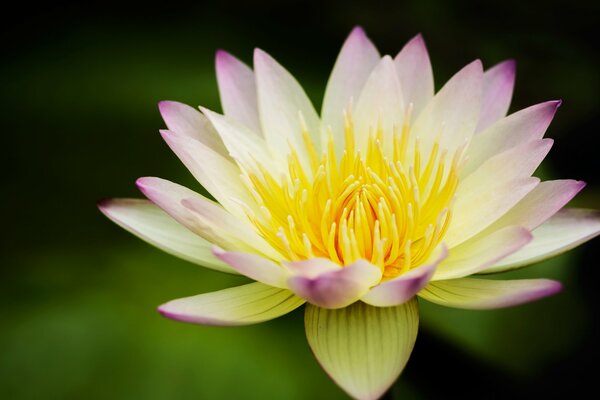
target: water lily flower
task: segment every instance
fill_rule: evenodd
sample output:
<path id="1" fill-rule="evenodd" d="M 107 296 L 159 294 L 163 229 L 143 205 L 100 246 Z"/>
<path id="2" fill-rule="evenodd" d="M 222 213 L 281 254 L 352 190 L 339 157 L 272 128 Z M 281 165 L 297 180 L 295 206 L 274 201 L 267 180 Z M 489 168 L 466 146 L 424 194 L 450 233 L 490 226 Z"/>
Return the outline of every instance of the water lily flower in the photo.
<path id="1" fill-rule="evenodd" d="M 381 56 L 361 28 L 355 28 L 344 43 L 328 82 L 320 116 L 293 75 L 262 50 L 254 51 L 254 70 L 224 51 L 217 51 L 216 67 L 223 114 L 170 101 L 158 104 L 168 129 L 161 131 L 162 137 L 214 200 L 172 182 L 154 177 L 139 178 L 137 186 L 149 200 L 110 199 L 98 206 L 114 222 L 164 251 L 214 270 L 243 275 L 257 282 L 175 300 L 158 307 L 162 316 L 197 324 L 233 326 L 257 323 L 279 317 L 305 304 L 305 328 L 308 342 L 321 366 L 342 389 L 356 399 L 375 399 L 381 396 L 399 376 L 411 354 L 419 326 L 418 298 L 446 306 L 468 309 L 494 309 L 531 301 L 559 292 L 561 283 L 546 279 L 490 280 L 481 275 L 512 270 L 564 252 L 600 234 L 600 216 L 592 210 L 562 209 L 585 185 L 576 179 L 543 181 L 532 175 L 554 143 L 543 137 L 561 101 L 539 103 L 507 116 L 515 75 L 515 62 L 508 60 L 484 71 L 478 59 L 457 72 L 436 94 L 425 40 L 419 35 L 409 41 L 395 57 Z"/>

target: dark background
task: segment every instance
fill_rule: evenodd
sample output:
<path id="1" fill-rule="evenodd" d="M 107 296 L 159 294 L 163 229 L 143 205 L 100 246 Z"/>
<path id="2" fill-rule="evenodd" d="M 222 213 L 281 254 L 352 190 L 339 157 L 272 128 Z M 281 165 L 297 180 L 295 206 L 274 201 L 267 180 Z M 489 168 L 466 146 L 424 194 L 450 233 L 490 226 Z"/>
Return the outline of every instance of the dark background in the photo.
<path id="1" fill-rule="evenodd" d="M 465 63 L 480 57 L 486 68 L 506 58 L 518 59 L 517 83 L 511 112 L 544 100 L 561 98 L 564 102 L 547 134 L 556 143 L 539 175 L 548 178 L 573 178 L 587 180 L 588 186 L 572 205 L 599 209 L 600 190 L 598 162 L 599 50 L 595 36 L 600 9 L 597 2 L 502 1 L 486 4 L 480 1 L 342 2 L 265 1 L 140 3 L 96 2 L 39 6 L 24 3 L 2 16 L 3 51 L 0 68 L 4 149 L 2 158 L 2 275 L 0 335 L 0 397 L 7 399 L 342 399 L 346 396 L 320 371 L 304 340 L 301 311 L 262 325 L 231 329 L 188 326 L 161 318 L 154 308 L 167 300 L 243 283 L 242 278 L 214 273 L 161 253 L 111 224 L 94 207 L 102 197 L 141 197 L 132 183 L 138 176 L 159 176 L 199 188 L 157 134 L 163 126 L 156 104 L 166 98 L 219 110 L 213 60 L 216 48 L 224 48 L 251 64 L 252 49 L 259 46 L 274 56 L 300 80 L 318 108 L 329 72 L 344 39 L 354 25 L 361 24 L 382 52 L 394 54 L 417 32 L 423 32 L 432 58 L 437 88 Z M 422 325 L 414 354 L 392 394 L 396 398 L 471 398 L 572 397 L 596 390 L 598 349 L 598 241 L 512 276 L 551 277 L 564 281 L 566 290 L 554 298 L 507 310 L 481 312 L 452 310 L 422 303 Z"/>

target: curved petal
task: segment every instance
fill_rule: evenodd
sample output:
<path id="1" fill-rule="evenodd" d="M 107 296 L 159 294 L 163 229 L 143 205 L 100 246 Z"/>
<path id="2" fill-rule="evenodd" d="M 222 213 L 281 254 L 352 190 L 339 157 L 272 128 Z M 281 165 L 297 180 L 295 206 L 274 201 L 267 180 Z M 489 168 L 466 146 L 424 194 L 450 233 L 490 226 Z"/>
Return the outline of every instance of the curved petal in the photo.
<path id="1" fill-rule="evenodd" d="M 392 144 L 394 127 L 402 127 L 405 114 L 402 92 L 394 63 L 390 56 L 384 56 L 373 70 L 364 86 L 356 105 L 354 117 L 358 149 L 366 151 L 369 137 L 376 134 L 378 129 L 383 130 L 384 149 L 392 149 Z"/>
<path id="2" fill-rule="evenodd" d="M 561 102 L 559 101 L 549 101 L 547 102 L 538 104 L 519 111 L 508 116 L 498 121 L 484 131 L 474 136 L 468 148 L 468 159 L 463 167 L 462 176 L 467 176 L 492 157 L 518 145 L 532 141 L 541 139 L 549 126 Z"/>
<path id="3" fill-rule="evenodd" d="M 394 61 L 402 90 L 405 105 L 413 104 L 412 114 L 415 119 L 434 96 L 434 82 L 432 69 L 427 49 L 422 35 L 418 34 L 406 44 L 394 59 Z"/>
<path id="4" fill-rule="evenodd" d="M 547 221 L 532 232 L 534 238 L 529 244 L 492 267 L 481 272 L 484 273 L 494 273 L 507 271 L 545 260 L 567 251 L 587 241 L 592 239 L 600 234 L 600 212 L 592 210 L 578 209 L 562 209 Z"/>
<path id="5" fill-rule="evenodd" d="M 476 131 L 478 132 L 483 130 L 501 118 L 505 117 L 508 111 L 512 97 L 515 80 L 516 68 L 516 64 L 514 60 L 506 60 L 485 71 L 483 76 L 482 97 L 481 111 Z"/>
<path id="6" fill-rule="evenodd" d="M 509 307 L 529 302 L 555 294 L 561 290 L 562 285 L 556 281 L 544 279 L 500 280 L 492 280 L 465 278 L 433 282 L 419 293 L 420 297 L 431 302 L 450 307 L 468 309 L 491 309 Z"/>
<path id="7" fill-rule="evenodd" d="M 215 59 L 217 78 L 221 102 L 224 114 L 240 122 L 249 128 L 252 133 L 262 137 L 258 114 L 256 86 L 254 74 L 251 68 L 226 51 L 218 50 Z"/>
<path id="8" fill-rule="evenodd" d="M 304 300 L 297 297 L 288 290 L 276 288 L 257 282 L 209 293 L 173 300 L 160 306 L 158 310 L 165 317 L 184 322 L 206 325 L 229 326 L 236 326 L 253 324 L 273 319 L 289 313 L 303 304 Z"/>
<path id="9" fill-rule="evenodd" d="M 264 284 L 280 288 L 287 288 L 287 279 L 290 273 L 284 267 L 275 263 L 270 260 L 255 254 L 232 251 L 226 251 L 216 246 L 213 246 L 213 254 L 218 258 L 235 269 L 239 273 Z"/>
<path id="10" fill-rule="evenodd" d="M 411 138 L 419 138 L 421 142 L 422 153 L 428 153 L 439 135 L 440 148 L 448 150 L 450 155 L 472 137 L 477 123 L 480 109 L 483 72 L 481 61 L 477 60 L 466 66 L 454 75 L 442 88 L 427 105 L 416 119 L 411 131 Z"/>
<path id="11" fill-rule="evenodd" d="M 291 74 L 266 53 L 256 48 L 254 55 L 254 64 L 257 86 L 259 115 L 263 133 L 271 151 L 275 154 L 288 155 L 290 151 L 290 144 L 296 150 L 304 166 L 310 166 L 309 159 L 304 143 L 302 131 L 303 122 L 318 152 L 320 144 L 320 123 L 319 118 L 312 104 L 300 85 Z"/>
<path id="12" fill-rule="evenodd" d="M 207 119 L 197 110 L 185 104 L 173 101 L 161 101 L 159 104 L 159 110 L 169 130 L 181 135 L 189 137 L 198 141 L 222 156 L 227 157 L 227 151 L 216 131 Z"/>
<path id="13" fill-rule="evenodd" d="M 404 274 L 394 279 L 382 283 L 372 288 L 361 300 L 366 303 L 373 306 L 382 307 L 396 306 L 404 303 L 416 295 L 421 289 L 425 287 L 433 275 L 439 263 L 447 257 L 448 253 L 446 247 L 441 247 L 439 254 L 434 257 L 423 265 Z"/>
<path id="14" fill-rule="evenodd" d="M 585 182 L 573 180 L 555 180 L 541 182 L 507 213 L 485 230 L 482 234 L 489 233 L 507 226 L 516 225 L 532 230 L 536 228 L 561 209 L 566 204 L 580 191 L 585 187 Z"/>
<path id="15" fill-rule="evenodd" d="M 322 120 L 325 127 L 331 127 L 334 137 L 334 143 L 339 151 L 343 150 L 344 127 L 343 110 L 349 111 L 350 99 L 357 100 L 364 85 L 371 72 L 380 59 L 379 53 L 361 27 L 355 27 L 346 40 L 335 63 L 325 91 L 322 109 Z"/>
<path id="16" fill-rule="evenodd" d="M 344 267 L 338 266 L 336 270 L 330 270 L 314 276 L 314 270 L 319 268 L 311 269 L 311 274 L 301 275 L 292 275 L 288 280 L 288 285 L 289 289 L 312 304 L 322 307 L 332 309 L 345 307 L 357 301 L 373 286 L 381 279 L 381 269 L 374 265 L 364 260 L 358 260 L 352 264 Z M 322 259 L 313 259 L 309 262 L 318 263 L 331 263 L 330 261 Z M 322 269 L 326 270 L 329 268 L 326 264 Z M 292 265 L 295 263 L 288 263 L 287 265 Z"/>
<path id="17" fill-rule="evenodd" d="M 240 202 L 249 205 L 254 203 L 253 199 L 240 178 L 241 171 L 233 161 L 224 157 L 196 140 L 168 131 L 163 130 L 161 133 L 163 138 L 200 184 L 226 209 L 242 219 L 246 216 L 245 210 L 240 207 Z"/>
<path id="18" fill-rule="evenodd" d="M 361 400 L 374 400 L 380 398 L 399 376 L 408 361 L 416 340 L 419 319 L 417 299 L 415 299 L 395 307 L 373 307 L 361 302 L 339 310 L 324 309 L 310 304 L 306 305 L 305 318 L 306 335 L 310 346 L 319 363 L 332 379 L 352 397 Z"/>
<path id="19" fill-rule="evenodd" d="M 140 238 L 168 253 L 193 263 L 218 271 L 236 274 L 236 271 L 213 256 L 211 252 L 212 244 L 193 233 L 180 224 L 154 204 L 149 201 L 140 199 L 109 199 L 99 203 L 98 207 L 107 217 L 120 226 Z"/>
<path id="20" fill-rule="evenodd" d="M 514 226 L 501 229 L 483 237 L 478 236 L 450 250 L 448 258 L 441 262 L 432 279 L 435 281 L 448 279 L 461 278 L 481 271 L 520 249 L 532 240 L 532 235 L 526 228 Z"/>

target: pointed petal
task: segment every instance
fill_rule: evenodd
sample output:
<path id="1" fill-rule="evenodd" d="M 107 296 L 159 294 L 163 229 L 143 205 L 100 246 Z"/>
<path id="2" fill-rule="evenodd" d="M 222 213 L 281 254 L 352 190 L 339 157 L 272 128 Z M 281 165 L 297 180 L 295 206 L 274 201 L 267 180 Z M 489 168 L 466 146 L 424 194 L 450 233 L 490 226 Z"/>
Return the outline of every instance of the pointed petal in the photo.
<path id="1" fill-rule="evenodd" d="M 526 108 L 498 121 L 484 131 L 474 136 L 468 148 L 468 159 L 463 169 L 462 175 L 466 176 L 473 172 L 486 161 L 495 155 L 503 152 L 515 146 L 542 138 L 554 116 L 561 101 L 550 101 Z"/>
<path id="2" fill-rule="evenodd" d="M 480 110 L 483 73 L 481 62 L 476 60 L 463 68 L 450 79 L 426 106 L 415 121 L 411 131 L 411 138 L 420 138 L 423 153 L 426 154 L 431 148 L 436 138 L 441 132 L 440 147 L 448 150 L 450 154 L 472 137 L 478 120 Z"/>
<path id="3" fill-rule="evenodd" d="M 401 87 L 393 60 L 388 56 L 384 56 L 372 72 L 364 86 L 356 105 L 354 119 L 358 145 L 360 150 L 366 152 L 369 135 L 376 135 L 377 129 L 381 129 L 388 134 L 384 134 L 384 149 L 391 149 L 393 135 L 389 134 L 395 127 L 402 127 L 405 112 Z"/>
<path id="4" fill-rule="evenodd" d="M 240 178 L 241 171 L 237 165 L 231 160 L 222 156 L 196 140 L 168 131 L 160 131 L 163 138 L 200 184 L 225 208 L 240 218 L 244 218 L 246 213 L 240 206 L 240 202 L 249 205 L 254 203 L 253 199 Z"/>
<path id="5" fill-rule="evenodd" d="M 305 123 L 309 134 L 318 150 L 320 145 L 320 123 L 319 118 L 312 104 L 300 85 L 291 74 L 266 53 L 256 48 L 254 55 L 254 63 L 257 86 L 259 114 L 264 136 L 272 153 L 286 155 L 290 153 L 290 144 L 297 152 L 304 166 L 309 166 L 309 161 L 302 133 L 302 118 Z"/>
<path id="6" fill-rule="evenodd" d="M 501 118 L 505 117 L 508 111 L 512 97 L 515 80 L 516 68 L 516 64 L 514 60 L 506 60 L 485 71 L 483 78 L 482 99 L 481 111 L 476 131 L 478 132 L 483 130 Z"/>
<path id="7" fill-rule="evenodd" d="M 255 254 L 232 251 L 228 252 L 215 246 L 213 248 L 213 254 L 221 260 L 232 267 L 241 274 L 267 285 L 282 288 L 287 288 L 287 279 L 290 273 L 284 267 L 275 263 L 270 260 Z"/>
<path id="8" fill-rule="evenodd" d="M 218 291 L 174 300 L 160 306 L 158 311 L 165 317 L 184 322 L 206 325 L 229 326 L 238 326 L 252 324 L 270 320 L 289 313 L 303 304 L 304 300 L 297 297 L 287 290 L 272 287 L 257 282 L 249 284 L 230 288 Z"/>
<path id="9" fill-rule="evenodd" d="M 161 101 L 159 104 L 159 110 L 169 130 L 196 140 L 200 142 L 215 152 L 226 158 L 228 154 L 218 134 L 208 120 L 197 110 L 185 104 L 173 101 Z"/>
<path id="10" fill-rule="evenodd" d="M 532 231 L 561 209 L 579 192 L 585 187 L 585 183 L 581 181 L 570 180 L 543 181 L 530 192 L 515 206 L 506 214 L 485 230 L 482 234 L 492 232 L 506 226 L 513 225 L 518 225 Z"/>
<path id="11" fill-rule="evenodd" d="M 324 309 L 310 304 L 306 305 L 305 320 L 306 334 L 310 347 L 322 367 L 335 382 L 352 397 L 361 400 L 374 400 L 379 398 L 396 380 L 406 365 L 414 346 L 418 329 L 418 305 L 416 299 L 395 307 L 373 307 L 361 302 L 355 303 L 349 307 L 337 310 Z"/>
<path id="12" fill-rule="evenodd" d="M 482 231 L 509 211 L 539 184 L 539 179 L 530 176 L 542 161 L 548 152 L 553 142 L 551 139 L 542 139 L 514 147 L 492 158 L 486 162 L 476 171 L 460 182 L 456 192 L 456 202 L 453 208 L 453 219 L 444 240 L 450 249 Z"/>
<path id="13" fill-rule="evenodd" d="M 482 273 L 490 273 L 503 272 L 539 262 L 572 249 L 585 242 L 594 238 L 600 234 L 600 215 L 599 211 L 580 209 L 562 209 L 547 221 L 532 232 L 533 240 L 519 251 L 504 259 L 491 268 L 487 269 Z"/>
<path id="14" fill-rule="evenodd" d="M 344 126 L 343 111 L 347 111 L 352 98 L 355 104 L 369 75 L 380 59 L 379 53 L 361 27 L 355 27 L 345 42 L 335 63 L 325 91 L 322 110 L 322 119 L 324 127 L 331 127 L 337 148 L 343 149 Z"/>
<path id="15" fill-rule="evenodd" d="M 394 60 L 400 83 L 404 99 L 404 104 L 413 104 L 413 118 L 416 118 L 433 97 L 434 93 L 434 83 L 433 74 L 427 49 L 423 37 L 419 34 L 409 41 L 398 54 Z"/>
<path id="16" fill-rule="evenodd" d="M 158 207 L 149 201 L 140 199 L 109 199 L 98 204 L 99 209 L 111 220 L 131 233 L 166 252 L 190 262 L 215 270 L 230 273 L 238 273 L 212 255 L 211 251 L 212 244 L 191 232 L 172 218 Z"/>
<path id="17" fill-rule="evenodd" d="M 381 278 L 381 269 L 364 260 L 359 260 L 345 267 L 338 266 L 336 270 L 332 270 L 313 276 L 314 271 L 320 267 L 310 269 L 310 274 L 300 275 L 292 275 L 288 280 L 288 287 L 295 293 L 309 302 L 318 306 L 332 309 L 345 307 L 357 301 L 373 286 L 378 283 Z M 328 270 L 330 261 L 322 259 L 310 259 L 314 263 L 326 263 L 323 269 Z M 294 262 L 286 264 L 293 266 L 289 269 L 294 269 Z"/>
<path id="18" fill-rule="evenodd" d="M 441 262 L 432 279 L 435 281 L 448 279 L 461 278 L 481 271 L 520 249 L 532 240 L 532 235 L 527 229 L 520 227 L 512 226 L 501 229 L 483 237 L 478 236 L 450 250 L 448 258 Z"/>
<path id="19" fill-rule="evenodd" d="M 248 127 L 251 132 L 262 137 L 258 114 L 256 86 L 254 74 L 251 68 L 226 51 L 218 50 L 216 54 L 216 68 L 217 78 L 223 113 L 227 116 L 238 121 Z"/>
<path id="20" fill-rule="evenodd" d="M 405 303 L 416 295 L 421 289 L 425 287 L 433 275 L 439 263 L 447 257 L 448 253 L 446 248 L 442 247 L 437 255 L 423 265 L 404 274 L 394 279 L 382 283 L 372 288 L 361 300 L 366 303 L 373 306 L 382 307 L 396 306 Z"/>
<path id="21" fill-rule="evenodd" d="M 431 302 L 450 307 L 469 309 L 491 309 L 509 307 L 529 302 L 555 294 L 562 288 L 560 282 L 544 279 L 500 280 L 492 280 L 464 278 L 444 281 L 437 281 L 431 283 L 419 293 L 420 297 Z"/>

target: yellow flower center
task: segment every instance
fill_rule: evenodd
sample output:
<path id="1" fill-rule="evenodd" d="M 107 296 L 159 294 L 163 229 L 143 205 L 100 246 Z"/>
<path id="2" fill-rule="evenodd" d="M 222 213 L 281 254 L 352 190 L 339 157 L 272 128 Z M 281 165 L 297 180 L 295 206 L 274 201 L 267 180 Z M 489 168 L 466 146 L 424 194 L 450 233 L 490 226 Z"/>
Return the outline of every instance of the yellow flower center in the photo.
<path id="1" fill-rule="evenodd" d="M 339 161 L 331 131 L 325 150 L 320 159 L 307 131 L 303 129 L 304 140 L 310 160 L 310 167 L 305 170 L 296 151 L 292 150 L 288 160 L 289 175 L 278 180 L 259 164 L 257 172 L 246 172 L 246 183 L 260 205 L 261 215 L 249 214 L 250 218 L 264 238 L 287 258 L 294 261 L 320 257 L 328 258 L 344 267 L 359 259 L 365 259 L 382 268 L 384 279 L 395 277 L 419 265 L 428 258 L 444 236 L 451 218 L 451 204 L 458 181 L 457 171 L 462 151 L 458 149 L 450 160 L 436 139 L 426 158 L 422 155 L 418 138 L 410 139 L 410 122 L 392 132 L 384 132 L 380 128 L 369 135 L 368 143 L 363 153 L 355 149 L 356 136 L 351 117 L 345 113 L 345 146 Z M 385 134 L 393 134 L 392 149 L 383 149 L 382 142 Z"/>

